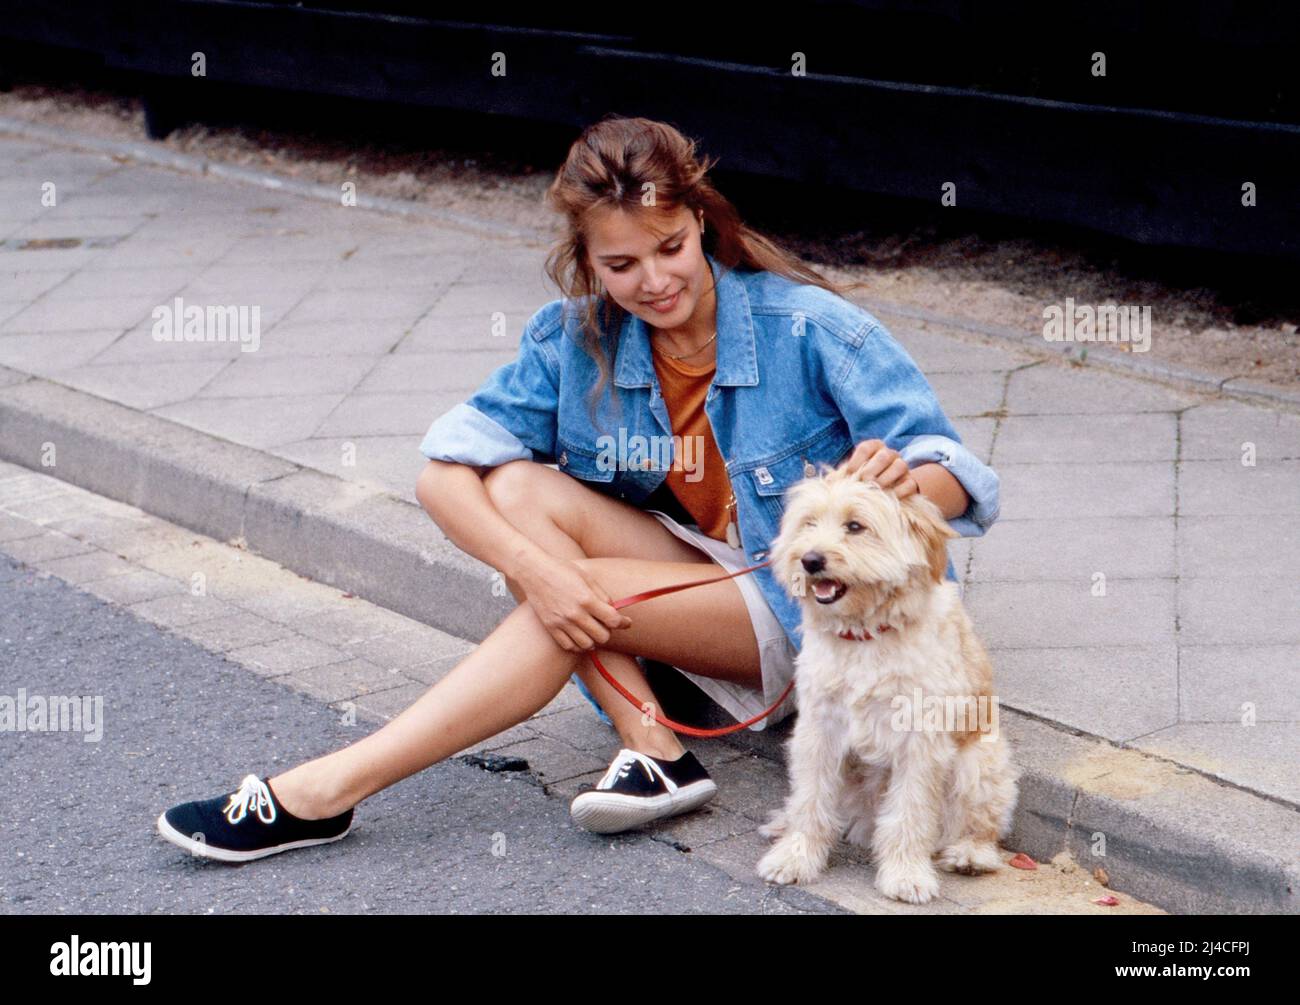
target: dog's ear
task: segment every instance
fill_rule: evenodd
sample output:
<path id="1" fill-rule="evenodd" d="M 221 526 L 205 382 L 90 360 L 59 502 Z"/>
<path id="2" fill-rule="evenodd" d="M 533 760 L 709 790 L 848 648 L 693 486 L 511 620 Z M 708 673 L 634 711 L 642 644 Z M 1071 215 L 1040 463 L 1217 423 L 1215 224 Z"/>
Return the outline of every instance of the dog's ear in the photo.
<path id="1" fill-rule="evenodd" d="M 901 512 L 910 529 L 923 541 L 933 578 L 936 583 L 942 583 L 946 570 L 948 558 L 946 548 L 946 539 L 961 537 L 948 524 L 936 504 L 919 493 L 914 493 L 900 500 Z"/>

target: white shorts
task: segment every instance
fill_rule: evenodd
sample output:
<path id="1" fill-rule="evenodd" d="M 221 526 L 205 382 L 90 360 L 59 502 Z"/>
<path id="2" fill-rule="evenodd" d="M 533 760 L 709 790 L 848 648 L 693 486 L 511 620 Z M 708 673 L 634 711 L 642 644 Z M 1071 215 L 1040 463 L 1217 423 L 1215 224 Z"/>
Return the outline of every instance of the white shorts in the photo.
<path id="1" fill-rule="evenodd" d="M 675 667 L 732 716 L 741 721 L 760 713 L 775 702 L 794 676 L 796 651 L 751 574 L 735 578 L 744 598 L 759 648 L 763 691 L 736 683 L 708 677 Z M 674 535 L 704 551 L 727 572 L 735 572 L 748 566 L 745 552 L 704 534 L 695 523 L 684 525 L 661 511 L 652 509 L 644 511 L 653 515 Z M 795 711 L 796 699 L 793 691 L 772 715 L 749 726 L 750 731 L 759 731 L 782 720 Z"/>

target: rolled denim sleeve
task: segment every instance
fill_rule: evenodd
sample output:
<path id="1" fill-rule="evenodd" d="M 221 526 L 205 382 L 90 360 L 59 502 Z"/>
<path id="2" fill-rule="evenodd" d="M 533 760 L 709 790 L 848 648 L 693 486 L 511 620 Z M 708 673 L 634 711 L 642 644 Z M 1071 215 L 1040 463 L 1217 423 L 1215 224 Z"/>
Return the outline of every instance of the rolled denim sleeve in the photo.
<path id="1" fill-rule="evenodd" d="M 965 447 L 939 404 L 927 380 L 902 346 L 873 318 L 859 345 L 844 365 L 844 372 L 833 381 L 833 399 L 849 425 L 855 446 L 865 440 L 878 439 L 897 451 L 911 468 L 931 461 L 943 465 L 961 484 L 971 500 L 965 512 L 947 522 L 962 537 L 981 537 L 999 514 L 999 479 L 996 473 Z"/>
<path id="2" fill-rule="evenodd" d="M 947 521 L 954 531 L 965 537 L 977 537 L 983 535 L 999 515 L 999 478 L 992 468 L 982 462 L 955 438 L 927 434 L 915 437 L 897 450 L 911 468 L 931 461 L 941 464 L 960 482 L 970 498 L 970 504 L 962 515 Z"/>
<path id="3" fill-rule="evenodd" d="M 516 358 L 496 369 L 470 398 L 435 419 L 420 444 L 420 452 L 428 459 L 462 463 L 478 467 L 494 467 L 519 458 L 553 464 L 556 451 L 556 418 L 558 406 L 558 361 L 552 341 L 535 336 L 538 312 L 525 328 Z"/>

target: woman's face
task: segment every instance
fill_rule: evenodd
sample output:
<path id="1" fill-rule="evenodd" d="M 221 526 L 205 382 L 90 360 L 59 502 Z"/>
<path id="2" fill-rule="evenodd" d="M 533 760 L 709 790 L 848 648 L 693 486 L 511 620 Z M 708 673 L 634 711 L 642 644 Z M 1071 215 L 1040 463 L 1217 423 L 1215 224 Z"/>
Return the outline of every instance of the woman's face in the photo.
<path id="1" fill-rule="evenodd" d="M 591 266 L 610 296 L 621 307 L 658 329 L 683 330 L 695 327 L 712 331 L 712 318 L 705 316 L 714 304 L 712 274 L 702 250 L 700 218 L 684 205 L 670 216 L 650 210 L 635 214 L 616 209 L 593 210 L 588 223 L 588 253 Z"/>

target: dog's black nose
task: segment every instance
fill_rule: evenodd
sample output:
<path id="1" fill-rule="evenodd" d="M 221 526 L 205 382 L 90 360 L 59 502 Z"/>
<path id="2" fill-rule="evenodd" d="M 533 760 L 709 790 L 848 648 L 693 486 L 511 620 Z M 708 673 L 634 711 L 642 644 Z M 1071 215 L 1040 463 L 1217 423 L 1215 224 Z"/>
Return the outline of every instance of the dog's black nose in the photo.
<path id="1" fill-rule="evenodd" d="M 815 552 L 808 552 L 801 558 L 801 563 L 807 572 L 812 573 L 816 573 L 822 570 L 825 566 L 825 558 L 821 553 Z"/>

